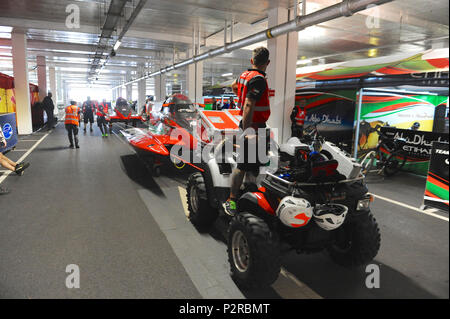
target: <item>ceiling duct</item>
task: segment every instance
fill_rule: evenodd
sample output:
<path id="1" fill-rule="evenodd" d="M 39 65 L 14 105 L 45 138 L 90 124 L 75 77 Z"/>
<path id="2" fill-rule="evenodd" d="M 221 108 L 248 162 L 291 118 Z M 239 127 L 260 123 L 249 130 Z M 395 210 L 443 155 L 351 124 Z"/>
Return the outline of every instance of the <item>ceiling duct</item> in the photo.
<path id="1" fill-rule="evenodd" d="M 102 30 L 101 34 L 98 41 L 93 58 L 89 75 L 91 77 L 95 76 L 96 72 L 100 65 L 100 61 L 104 58 L 104 52 L 108 49 L 109 45 L 109 41 L 112 37 L 113 32 L 116 31 L 117 25 L 119 20 L 122 15 L 122 12 L 128 0 L 111 0 L 111 1 Z"/>

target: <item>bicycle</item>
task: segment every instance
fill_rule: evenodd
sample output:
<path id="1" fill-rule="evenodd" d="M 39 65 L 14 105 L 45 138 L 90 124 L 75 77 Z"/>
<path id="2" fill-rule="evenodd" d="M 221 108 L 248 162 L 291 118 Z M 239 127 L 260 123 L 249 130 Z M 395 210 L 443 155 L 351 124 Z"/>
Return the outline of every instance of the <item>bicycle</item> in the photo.
<path id="1" fill-rule="evenodd" d="M 378 130 L 376 131 L 380 137 L 379 142 L 375 150 L 373 150 L 366 154 L 360 162 L 362 165 L 362 173 L 366 175 L 371 172 L 374 167 L 376 168 L 377 174 L 382 174 L 385 176 L 392 176 L 398 172 L 405 165 L 407 157 L 403 147 L 406 143 L 406 140 L 402 138 L 392 138 Z"/>

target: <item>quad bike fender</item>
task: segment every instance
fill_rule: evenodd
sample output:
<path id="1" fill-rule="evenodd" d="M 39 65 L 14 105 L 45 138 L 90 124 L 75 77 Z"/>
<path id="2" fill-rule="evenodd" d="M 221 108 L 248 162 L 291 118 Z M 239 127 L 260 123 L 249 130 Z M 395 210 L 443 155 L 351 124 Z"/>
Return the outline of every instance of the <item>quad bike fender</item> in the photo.
<path id="1" fill-rule="evenodd" d="M 206 187 L 206 191 L 209 203 L 211 207 L 219 208 L 219 202 L 216 195 L 213 180 L 211 173 L 209 169 L 204 169 L 202 173 L 203 179 L 204 177 L 204 182 Z"/>
<path id="2" fill-rule="evenodd" d="M 276 215 L 274 208 L 270 204 L 263 192 L 247 192 L 239 199 L 237 207 L 239 211 L 251 212 L 259 216 L 267 216 L 267 214 L 274 216 Z"/>

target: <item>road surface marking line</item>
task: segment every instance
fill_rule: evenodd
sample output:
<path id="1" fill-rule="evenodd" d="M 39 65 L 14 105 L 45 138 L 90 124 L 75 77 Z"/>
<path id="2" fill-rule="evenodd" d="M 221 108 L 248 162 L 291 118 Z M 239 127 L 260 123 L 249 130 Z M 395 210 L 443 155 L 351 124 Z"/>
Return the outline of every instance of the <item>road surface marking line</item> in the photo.
<path id="1" fill-rule="evenodd" d="M 422 210 L 418 208 L 399 202 L 382 196 L 371 193 L 374 197 L 391 203 L 417 212 L 423 214 L 424 214 L 449 222 L 449 218 L 434 213 L 435 210 Z"/>
<path id="2" fill-rule="evenodd" d="M 27 149 L 16 149 L 12 150 L 9 151 L 13 152 L 25 152 L 29 150 Z"/>
<path id="3" fill-rule="evenodd" d="M 189 217 L 189 212 L 187 203 L 186 199 L 187 193 L 185 189 L 179 186 L 178 185 L 179 195 L 180 193 L 180 198 L 183 208 L 184 211 L 187 218 Z"/>
<path id="4" fill-rule="evenodd" d="M 46 133 L 41 139 L 37 140 L 37 142 L 24 154 L 22 156 L 18 161 L 17 159 L 17 163 L 21 162 L 28 157 L 28 156 L 51 132 Z M 0 184 L 13 172 L 9 171 L 4 174 L 5 175 L 0 176 Z"/>
<path id="5" fill-rule="evenodd" d="M 279 279 L 271 286 L 280 294 L 282 294 L 281 296 L 287 299 L 323 299 L 322 297 L 309 287 L 298 279 L 296 276 L 289 272 L 282 266 L 280 270 L 280 275 L 287 279 L 292 283 L 293 283 L 296 288 L 301 290 L 297 291 L 290 291 L 289 287 L 283 287 L 284 289 L 280 289 L 281 287 L 277 287 L 277 283 Z"/>

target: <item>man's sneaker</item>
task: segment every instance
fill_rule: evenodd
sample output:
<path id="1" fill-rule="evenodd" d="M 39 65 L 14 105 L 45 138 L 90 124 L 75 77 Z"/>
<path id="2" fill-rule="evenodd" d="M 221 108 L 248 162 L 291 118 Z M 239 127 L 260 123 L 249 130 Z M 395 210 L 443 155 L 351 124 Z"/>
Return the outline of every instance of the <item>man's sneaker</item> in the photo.
<path id="1" fill-rule="evenodd" d="M 30 164 L 28 163 L 20 163 L 16 165 L 15 169 L 15 173 L 18 175 L 22 175 L 24 170 L 30 166 Z"/>
<path id="2" fill-rule="evenodd" d="M 106 132 L 105 137 L 108 137 L 108 134 Z"/>
<path id="3" fill-rule="evenodd" d="M 222 204 L 224 211 L 227 215 L 231 216 L 235 216 L 236 212 L 236 203 L 234 200 L 230 199 L 227 200 L 227 201 Z"/>
<path id="4" fill-rule="evenodd" d="M 79 149 L 81 147 L 78 145 L 76 145 L 76 148 Z"/>
<path id="5" fill-rule="evenodd" d="M 106 137 L 106 135 L 104 134 L 102 134 L 102 137 Z"/>
<path id="6" fill-rule="evenodd" d="M 10 193 L 9 189 L 1 187 L 0 188 L 0 195 L 5 195 L 9 193 Z"/>
<path id="7" fill-rule="evenodd" d="M 69 144 L 69 148 L 72 148 L 73 150 L 74 146 L 72 143 L 70 146 Z"/>

